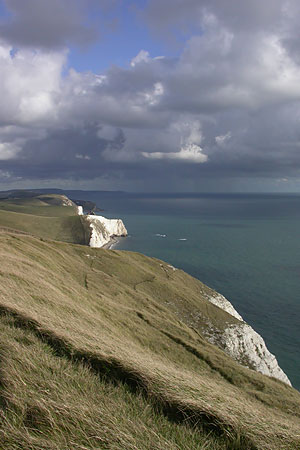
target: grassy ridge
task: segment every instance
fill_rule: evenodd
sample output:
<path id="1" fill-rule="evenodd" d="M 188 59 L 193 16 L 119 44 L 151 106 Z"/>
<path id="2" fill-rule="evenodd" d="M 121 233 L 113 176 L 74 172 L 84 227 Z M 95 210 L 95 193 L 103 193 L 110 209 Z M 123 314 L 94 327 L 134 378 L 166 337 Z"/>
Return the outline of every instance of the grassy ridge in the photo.
<path id="1" fill-rule="evenodd" d="M 77 214 L 77 206 L 66 197 L 61 195 L 52 194 L 44 195 L 46 194 L 38 195 L 33 193 L 31 197 L 14 197 L 12 198 L 0 199 L 0 209 L 6 211 L 12 211 L 20 213 L 31 214 L 40 216 L 55 217 L 64 217 Z"/>
<path id="2" fill-rule="evenodd" d="M 300 394 L 285 384 L 244 368 L 203 338 L 201 331 L 210 320 L 221 326 L 236 319 L 207 301 L 212 291 L 197 280 L 163 262 L 134 253 L 96 249 L 56 242 L 46 242 L 34 237 L 3 231 L 0 235 L 0 255 L 2 263 L 0 273 L 0 319 L 2 335 L 0 381 L 2 413 L 3 420 L 0 437 L 5 449 L 159 449 L 237 448 L 246 449 L 298 449 L 300 445 L 299 428 Z"/>
<path id="3" fill-rule="evenodd" d="M 64 196 L 52 194 L 53 195 L 37 195 L 33 197 L 23 198 L 11 198 L 0 200 L 0 226 L 10 228 L 27 232 L 46 239 L 50 239 L 73 243 L 86 244 L 89 242 L 89 231 L 82 221 L 85 219 L 77 215 L 77 207 L 73 204 L 67 205 Z"/>

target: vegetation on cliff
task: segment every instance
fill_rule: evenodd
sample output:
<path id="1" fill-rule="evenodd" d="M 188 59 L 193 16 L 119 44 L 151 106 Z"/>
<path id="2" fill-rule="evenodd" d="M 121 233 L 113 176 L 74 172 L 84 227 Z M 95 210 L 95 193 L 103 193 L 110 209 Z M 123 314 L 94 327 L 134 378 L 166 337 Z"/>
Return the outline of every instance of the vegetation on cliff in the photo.
<path id="1" fill-rule="evenodd" d="M 42 194 L 27 192 L 27 196 L 21 196 L 18 191 L 14 197 L 12 193 L 10 197 L 4 199 L 0 197 L 0 226 L 12 229 L 24 231 L 42 238 L 58 240 L 66 242 L 82 244 L 88 244 L 90 237 L 89 225 L 85 223 L 84 217 L 77 215 L 77 206 L 66 197 L 58 194 Z"/>

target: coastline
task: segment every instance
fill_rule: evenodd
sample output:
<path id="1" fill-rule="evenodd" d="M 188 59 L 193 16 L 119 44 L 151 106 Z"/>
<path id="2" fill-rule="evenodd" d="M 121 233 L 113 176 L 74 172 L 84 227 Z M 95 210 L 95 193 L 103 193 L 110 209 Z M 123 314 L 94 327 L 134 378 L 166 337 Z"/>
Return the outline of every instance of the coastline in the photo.
<path id="1" fill-rule="evenodd" d="M 287 376 L 280 367 L 275 356 L 269 352 L 263 339 L 251 326 L 244 322 L 241 316 L 237 313 L 232 304 L 216 291 L 217 294 L 208 299 L 210 301 L 218 307 L 226 311 L 238 321 L 234 326 L 226 326 L 220 336 L 218 328 L 214 329 L 211 327 L 206 337 L 208 341 L 218 346 L 237 361 L 243 365 L 253 370 L 278 379 L 289 385 L 291 384 Z M 128 235 L 122 219 L 108 219 L 104 217 L 92 215 L 94 216 L 87 216 L 93 231 L 90 243 L 90 247 L 96 247 L 111 250 L 120 242 L 120 236 Z M 155 236 L 162 236 L 157 234 Z"/>
<path id="2" fill-rule="evenodd" d="M 120 240 L 120 238 L 114 237 L 110 239 L 110 241 L 105 244 L 100 248 L 108 250 L 114 249 L 113 248 Z"/>

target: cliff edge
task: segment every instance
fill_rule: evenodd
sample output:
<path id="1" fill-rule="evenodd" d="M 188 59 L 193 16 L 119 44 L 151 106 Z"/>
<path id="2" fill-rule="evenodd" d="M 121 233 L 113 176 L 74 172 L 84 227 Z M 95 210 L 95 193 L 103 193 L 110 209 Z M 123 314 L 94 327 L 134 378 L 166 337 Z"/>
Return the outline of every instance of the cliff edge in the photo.
<path id="1" fill-rule="evenodd" d="M 269 352 L 263 339 L 250 325 L 246 323 L 240 315 L 226 298 L 220 294 L 207 298 L 212 303 L 226 311 L 237 319 L 239 323 L 230 324 L 221 331 L 216 329 L 212 326 L 208 327 L 205 335 L 208 340 L 221 348 L 234 359 L 241 364 L 262 374 L 276 378 L 291 386 L 291 383 L 287 376 L 280 367 L 275 356 Z"/>
<path id="2" fill-rule="evenodd" d="M 89 242 L 89 246 L 95 248 L 99 248 L 103 247 L 111 242 L 111 240 L 115 237 L 127 236 L 127 231 L 123 222 L 121 219 L 108 219 L 102 216 L 92 215 L 87 215 L 83 218 L 89 225 L 91 230 L 91 234 Z"/>

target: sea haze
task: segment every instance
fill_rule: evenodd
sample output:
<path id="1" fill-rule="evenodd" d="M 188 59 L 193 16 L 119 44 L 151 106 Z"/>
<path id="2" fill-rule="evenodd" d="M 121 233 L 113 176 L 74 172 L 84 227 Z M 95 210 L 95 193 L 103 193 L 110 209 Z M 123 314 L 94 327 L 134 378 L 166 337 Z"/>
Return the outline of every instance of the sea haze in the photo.
<path id="1" fill-rule="evenodd" d="M 270 351 L 276 355 L 280 365 L 289 377 L 294 387 L 300 389 L 300 341 L 299 330 L 300 308 L 300 243 L 299 236 L 300 214 L 300 196 L 291 194 L 229 194 L 167 194 L 89 193 L 92 199 L 104 210 L 102 214 L 108 217 L 119 217 L 123 219 L 130 236 L 120 241 L 116 248 L 127 250 L 136 251 L 165 260 L 191 274 L 227 297 L 242 316 L 265 340 Z"/>

